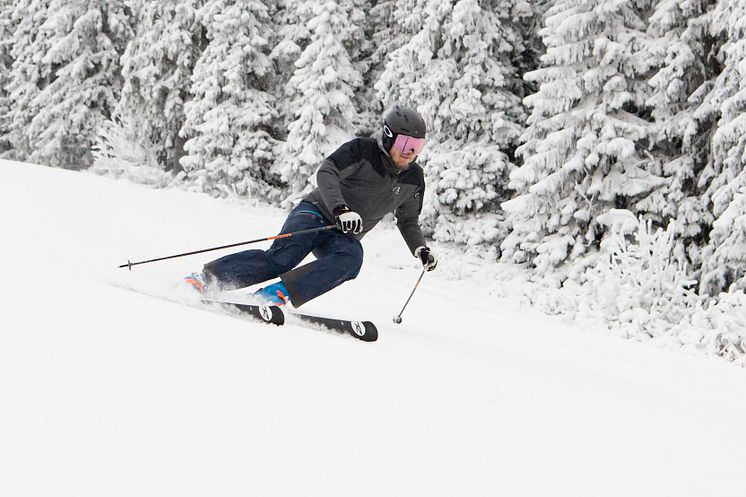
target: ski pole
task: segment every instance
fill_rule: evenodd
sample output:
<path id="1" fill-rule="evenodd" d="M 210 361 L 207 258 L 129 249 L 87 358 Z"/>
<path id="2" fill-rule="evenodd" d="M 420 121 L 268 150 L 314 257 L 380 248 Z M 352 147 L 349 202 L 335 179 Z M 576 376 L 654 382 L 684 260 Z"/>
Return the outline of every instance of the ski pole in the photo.
<path id="1" fill-rule="evenodd" d="M 131 262 L 129 261 L 125 264 L 119 265 L 118 268 L 127 268 L 131 271 L 133 266 L 160 261 L 192 255 L 212 251 L 229 248 L 266 241 L 270 241 L 278 239 L 287 238 L 294 236 L 338 228 L 335 224 L 321 227 L 314 228 L 287 233 L 282 233 L 278 235 L 241 242 L 210 248 L 199 250 L 173 255 L 137 262 Z"/>
<path id="2" fill-rule="evenodd" d="M 399 314 L 393 317 L 393 322 L 397 324 L 401 324 L 402 320 L 401 316 L 404 311 L 409 303 L 414 293 L 418 287 L 427 269 L 423 269 L 413 289 Z"/>

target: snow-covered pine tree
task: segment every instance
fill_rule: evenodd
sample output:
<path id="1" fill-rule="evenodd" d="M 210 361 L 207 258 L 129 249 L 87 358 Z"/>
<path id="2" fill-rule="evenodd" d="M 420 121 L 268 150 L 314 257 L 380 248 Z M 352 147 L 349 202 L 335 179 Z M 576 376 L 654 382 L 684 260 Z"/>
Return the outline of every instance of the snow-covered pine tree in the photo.
<path id="1" fill-rule="evenodd" d="M 404 33 L 402 25 L 396 21 L 396 12 L 397 0 L 384 0 L 372 2 L 365 2 L 366 17 L 370 21 L 363 24 L 364 34 L 360 64 L 364 81 L 363 88 L 356 95 L 355 104 L 359 111 L 360 122 L 357 127 L 359 135 L 372 135 L 380 129 L 384 106 L 374 86 L 383 72 L 390 53 L 404 45 L 409 37 Z"/>
<path id="2" fill-rule="evenodd" d="M 196 18 L 196 10 L 203 6 L 204 0 L 162 0 L 149 1 L 142 6 L 134 38 L 128 45 L 121 61 L 124 80 L 122 94 L 115 112 L 115 121 L 130 123 L 137 128 L 128 132 L 142 137 L 150 144 L 155 144 L 161 167 L 167 170 L 180 170 L 178 160 L 185 155 L 183 148 L 184 141 L 178 134 L 185 122 L 184 105 L 189 96 L 192 72 L 203 47 L 203 28 Z"/>
<path id="3" fill-rule="evenodd" d="M 19 160 L 27 159 L 31 151 L 27 131 L 31 121 L 38 111 L 38 103 L 36 99 L 42 88 L 49 84 L 50 75 L 42 71 L 38 61 L 40 54 L 46 52 L 49 47 L 48 38 L 39 32 L 46 18 L 50 0 L 19 0 L 14 7 L 11 16 L 11 22 L 13 26 L 11 57 L 13 62 L 7 80 L 6 90 L 9 104 L 8 113 L 2 116 L 3 126 L 10 149 L 1 157 Z"/>
<path id="4" fill-rule="evenodd" d="M 713 220 L 708 205 L 701 200 L 703 188 L 697 179 L 710 160 L 710 130 L 715 122 L 715 117 L 698 112 L 720 69 L 713 50 L 717 40 L 708 34 L 707 19 L 714 2 L 707 0 L 682 2 L 675 0 L 661 0 L 656 2 L 648 22 L 647 39 L 643 41 L 637 58 L 639 72 L 649 72 L 648 96 L 645 104 L 653 121 L 650 127 L 648 151 L 645 167 L 650 173 L 666 178 L 666 184 L 638 203 L 633 210 L 664 226 L 671 223 L 677 246 L 675 253 L 678 260 L 688 262 L 694 268 L 699 268 L 701 247 Z"/>
<path id="5" fill-rule="evenodd" d="M 27 7 L 29 15 L 19 26 L 21 42 L 18 47 L 16 61 L 12 74 L 11 93 L 15 103 L 12 113 L 12 133 L 18 138 L 21 151 L 30 161 L 53 166 L 72 168 L 86 167 L 92 163 L 91 151 L 99 124 L 112 114 L 121 86 L 119 59 L 131 35 L 131 20 L 124 1 L 84 0 L 51 0 L 46 8 L 43 2 L 29 2 Z"/>
<path id="6" fill-rule="evenodd" d="M 194 68 L 191 91 L 193 98 L 185 105 L 186 121 L 181 133 L 188 139 L 184 147 L 189 154 L 181 159 L 181 164 L 192 179 L 197 181 L 203 190 L 220 195 L 230 194 L 247 195 L 257 198 L 276 198 L 278 181 L 269 171 L 274 159 L 273 149 L 274 141 L 269 132 L 276 116 L 275 98 L 267 92 L 267 80 L 275 69 L 268 56 L 271 25 L 266 4 L 257 0 L 207 0 L 197 15 L 205 29 L 209 42 Z"/>
<path id="7" fill-rule="evenodd" d="M 0 68 L 2 68 L 2 74 L 6 75 L 12 63 L 12 59 L 11 52 L 13 44 L 13 35 L 18 19 L 14 18 L 15 0 L 0 0 Z"/>
<path id="8" fill-rule="evenodd" d="M 557 0 L 547 12 L 541 34 L 548 51 L 542 58 L 542 67 L 525 75 L 528 79 L 540 83 L 539 91 L 524 100 L 533 109 L 518 152 L 524 159 L 523 165 L 512 173 L 510 186 L 518 191 L 517 197 L 503 204 L 514 230 L 502 244 L 506 260 L 533 262 L 540 273 L 580 256 L 598 245 L 604 234 L 604 227 L 596 218 L 613 208 L 628 208 L 663 184 L 663 180 L 642 169 L 643 159 L 641 152 L 647 137 L 648 122 L 634 114 L 634 110 L 643 107 L 644 83 L 637 79 L 635 53 L 646 27 L 639 14 L 645 3 L 613 0 Z"/>
<path id="9" fill-rule="evenodd" d="M 11 103 L 12 103 L 8 97 L 8 84 L 13 60 L 12 56 L 13 40 L 13 36 L 17 22 L 13 15 L 14 7 L 14 0 L 0 0 L 0 154 L 10 149 L 11 145 L 8 139 L 9 129 L 7 119 L 10 113 Z"/>
<path id="10" fill-rule="evenodd" d="M 295 120 L 295 109 L 288 98 L 286 85 L 292 76 L 296 68 L 295 63 L 309 43 L 311 35 L 307 25 L 307 19 L 303 18 L 303 8 L 305 2 L 297 0 L 277 0 L 277 9 L 272 16 L 274 27 L 274 34 L 272 41 L 273 48 L 269 56 L 273 60 L 276 69 L 274 77 L 271 81 L 272 94 L 278 97 L 278 118 L 276 122 L 276 138 L 282 141 L 276 155 L 281 155 L 283 145 L 288 133 L 288 125 Z"/>
<path id="11" fill-rule="evenodd" d="M 369 61 L 377 67 L 380 74 L 384 69 L 390 53 L 404 45 L 413 33 L 405 31 L 403 19 L 396 14 L 400 12 L 397 7 L 402 0 L 383 0 L 371 2 L 369 14 L 370 22 L 364 28 L 366 38 L 370 39 L 373 50 Z"/>
<path id="12" fill-rule="evenodd" d="M 398 103 L 417 108 L 429 125 L 428 145 L 422 155 L 429 186 L 421 221 L 437 240 L 471 244 L 495 244 L 501 237 L 498 202 L 506 198 L 507 175 L 513 167 L 510 155 L 522 131 L 525 117 L 521 101 L 523 84 L 514 61 L 520 58 L 525 49 L 524 36 L 518 23 L 530 19 L 533 11 L 524 0 L 399 0 L 395 16 L 405 32 L 413 34 L 408 42 L 391 53 L 385 70 L 376 85 L 380 97 L 387 106 Z"/>
<path id="13" fill-rule="evenodd" d="M 277 170 L 290 187 L 288 201 L 292 201 L 309 187 L 309 182 L 323 158 L 353 136 L 355 116 L 357 112 L 353 103 L 354 94 L 363 82 L 362 76 L 354 66 L 346 44 L 353 44 L 362 37 L 359 25 L 362 21 L 361 13 L 354 9 L 352 0 L 309 0 L 298 8 L 302 18 L 307 19 L 307 26 L 311 34 L 310 42 L 295 63 L 296 68 L 286 87 L 289 100 L 294 110 L 295 119 L 288 127 L 289 132 Z"/>
<path id="14" fill-rule="evenodd" d="M 746 162 L 746 0 L 721 0 L 709 16 L 712 37 L 725 30 L 726 40 L 720 51 L 723 70 L 715 81 L 709 98 L 704 101 L 715 107 L 719 118 L 713 134 L 711 159 L 700 179 L 709 185 L 703 196 L 704 202 L 711 210 L 714 218 L 709 240 L 703 251 L 703 273 L 701 279 L 701 291 L 715 296 L 721 291 L 746 290 L 746 172 L 744 166 Z"/>

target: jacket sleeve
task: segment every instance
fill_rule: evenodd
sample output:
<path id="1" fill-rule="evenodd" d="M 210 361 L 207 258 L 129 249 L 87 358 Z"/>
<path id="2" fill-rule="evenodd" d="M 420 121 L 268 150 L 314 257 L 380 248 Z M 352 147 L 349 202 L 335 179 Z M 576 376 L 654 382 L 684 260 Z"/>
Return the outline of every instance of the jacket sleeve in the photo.
<path id="1" fill-rule="evenodd" d="M 418 219 L 422 209 L 425 186 L 424 177 L 420 177 L 416 192 L 399 207 L 396 211 L 397 225 L 400 232 L 412 255 L 416 249 L 421 246 L 426 246 L 426 241 L 420 227 Z"/>
<path id="2" fill-rule="evenodd" d="M 357 140 L 353 140 L 342 145 L 323 161 L 317 173 L 317 183 L 319 192 L 328 211 L 333 212 L 337 207 L 348 204 L 342 195 L 340 182 L 354 173 L 358 170 L 362 162 Z"/>

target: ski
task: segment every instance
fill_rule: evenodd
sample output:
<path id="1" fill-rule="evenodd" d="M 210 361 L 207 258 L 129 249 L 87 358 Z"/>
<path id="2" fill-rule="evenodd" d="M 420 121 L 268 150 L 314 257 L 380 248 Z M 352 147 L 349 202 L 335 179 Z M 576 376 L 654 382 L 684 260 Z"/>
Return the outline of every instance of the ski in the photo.
<path id="1" fill-rule="evenodd" d="M 269 324 L 282 325 L 286 324 L 286 318 L 296 322 L 318 326 L 342 334 L 348 334 L 357 339 L 368 342 L 375 342 L 379 335 L 376 327 L 371 321 L 356 321 L 339 319 L 310 315 L 293 311 L 284 311 L 279 306 L 249 304 L 226 301 L 219 298 L 209 298 L 203 297 L 197 300 L 190 302 L 151 293 L 123 285 L 112 285 L 117 287 L 151 297 L 170 302 L 205 309 L 203 308 L 213 306 L 214 311 L 219 307 L 228 314 L 249 316 L 262 322 Z"/>
<path id="2" fill-rule="evenodd" d="M 269 324 L 282 325 L 285 323 L 285 316 L 282 310 L 278 306 L 258 305 L 237 303 L 206 299 L 202 299 L 203 303 L 217 305 L 238 311 L 242 314 L 247 314 L 264 322 Z"/>
<path id="3" fill-rule="evenodd" d="M 347 333 L 357 339 L 368 342 L 373 342 L 377 340 L 378 336 L 378 332 L 376 327 L 371 321 L 355 321 L 324 317 L 293 312 L 288 312 L 289 315 L 303 322 L 319 325 L 330 330 L 342 333 Z"/>
<path id="4" fill-rule="evenodd" d="M 368 342 L 377 341 L 378 333 L 376 326 L 371 321 L 356 321 L 324 317 L 289 311 L 283 311 L 280 307 L 263 305 L 246 304 L 207 299 L 201 299 L 206 304 L 216 304 L 236 310 L 243 314 L 247 314 L 266 323 L 278 325 L 286 324 L 288 318 L 295 321 L 319 326 L 338 333 L 345 333 L 357 339 Z"/>

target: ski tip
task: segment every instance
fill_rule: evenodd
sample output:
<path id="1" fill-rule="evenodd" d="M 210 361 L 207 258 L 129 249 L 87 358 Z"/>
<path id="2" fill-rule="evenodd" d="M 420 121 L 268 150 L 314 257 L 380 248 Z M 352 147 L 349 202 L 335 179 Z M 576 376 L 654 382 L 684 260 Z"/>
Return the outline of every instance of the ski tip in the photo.
<path id="1" fill-rule="evenodd" d="M 264 320 L 271 323 L 278 325 L 283 325 L 285 322 L 285 316 L 281 308 L 277 306 L 262 306 L 260 311 Z M 272 316 L 268 319 L 263 316 L 268 311 Z"/>
<path id="2" fill-rule="evenodd" d="M 362 340 L 369 342 L 373 342 L 377 341 L 378 337 L 378 333 L 377 329 L 373 323 L 368 323 L 368 326 L 366 326 L 367 331 L 366 333 L 366 337 Z"/>

